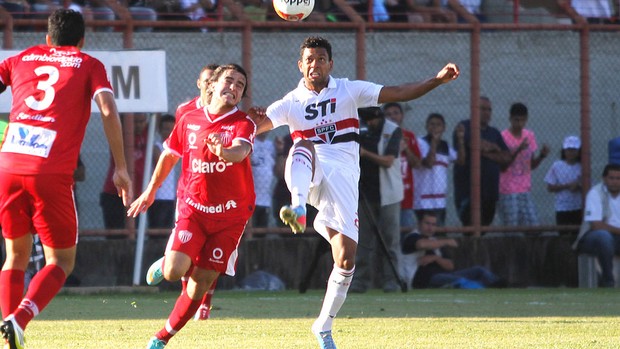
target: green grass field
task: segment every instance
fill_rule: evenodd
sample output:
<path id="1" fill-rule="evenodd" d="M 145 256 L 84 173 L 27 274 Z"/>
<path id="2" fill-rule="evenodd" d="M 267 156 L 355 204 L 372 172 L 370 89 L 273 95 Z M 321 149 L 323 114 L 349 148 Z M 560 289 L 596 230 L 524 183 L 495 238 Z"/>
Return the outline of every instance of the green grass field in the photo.
<path id="1" fill-rule="evenodd" d="M 614 289 L 583 290 L 579 289 L 507 289 L 503 290 L 429 290 L 387 294 L 379 291 L 350 295 L 334 325 L 334 338 L 339 349 L 417 348 L 620 348 L 620 293 Z M 286 348 L 303 349 L 318 348 L 309 328 L 320 308 L 323 290 L 311 290 L 304 294 L 293 291 L 271 292 L 216 291 L 212 319 L 202 322 L 192 321 L 170 341 L 166 349 L 218 348 Z M 177 293 L 152 293 L 75 295 L 61 294 L 28 327 L 26 335 L 28 349 L 99 348 L 144 348 L 149 338 L 163 326 Z"/>

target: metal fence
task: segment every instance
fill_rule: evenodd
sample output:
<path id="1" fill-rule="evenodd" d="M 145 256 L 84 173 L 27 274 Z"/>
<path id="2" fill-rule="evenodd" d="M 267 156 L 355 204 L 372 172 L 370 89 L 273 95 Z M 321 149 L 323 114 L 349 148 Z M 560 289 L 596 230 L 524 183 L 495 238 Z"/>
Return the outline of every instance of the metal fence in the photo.
<path id="1" fill-rule="evenodd" d="M 418 100 L 403 103 L 407 116 L 403 126 L 421 136 L 425 135 L 424 122 L 428 114 L 436 111 L 446 118 L 445 138 L 451 144 L 451 133 L 458 121 L 468 118 L 477 121 L 479 95 L 488 96 L 493 103 L 492 125 L 501 131 L 508 127 L 508 109 L 513 102 L 522 102 L 530 108 L 527 128 L 534 131 L 539 145 L 548 144 L 552 152 L 532 175 L 532 191 L 542 225 L 535 229 L 519 227 L 514 229 L 545 231 L 554 229 L 554 197 L 546 189 L 543 178 L 554 160 L 558 160 L 563 137 L 573 134 L 581 136 L 583 143 L 583 181 L 585 189 L 599 180 L 602 169 L 607 162 L 607 141 L 619 135 L 617 108 L 620 79 L 613 69 L 620 54 L 619 26 L 590 26 L 586 24 L 440 24 L 402 24 L 332 23 L 318 27 L 312 24 L 266 23 L 255 24 L 231 22 L 227 30 L 202 33 L 134 33 L 120 32 L 87 34 L 85 50 L 161 49 L 167 52 L 168 103 L 172 114 L 177 105 L 198 94 L 195 82 L 200 68 L 208 63 L 241 63 L 250 75 L 250 90 L 243 106 L 260 105 L 266 106 L 294 88 L 301 76 L 296 68 L 300 42 L 309 34 L 328 37 L 334 48 L 334 76 L 368 80 L 388 85 L 392 85 L 425 79 L 433 75 L 448 61 L 457 62 L 462 72 L 458 81 L 441 87 Z M 92 117 L 81 153 L 87 170 L 86 181 L 77 184 L 81 228 L 85 230 L 103 229 L 101 209 L 98 202 L 108 162 L 108 153 L 98 117 Z M 5 32 L 2 38 L 5 48 L 20 49 L 44 42 L 44 32 Z M 445 230 L 455 232 L 485 230 L 476 224 L 468 230 L 461 227 L 454 210 L 452 180 L 449 176 L 448 212 Z M 286 130 L 275 130 L 267 138 L 286 135 Z M 267 180 L 256 186 L 273 186 L 275 182 Z M 490 230 L 502 230 L 497 219 Z M 476 149 L 480 144 L 474 139 L 471 146 Z M 269 227 L 275 226 L 275 219 L 269 219 Z M 485 185 L 474 180 L 474 188 Z M 478 173 L 475 163 L 471 173 Z M 478 205 L 474 196 L 474 207 Z"/>

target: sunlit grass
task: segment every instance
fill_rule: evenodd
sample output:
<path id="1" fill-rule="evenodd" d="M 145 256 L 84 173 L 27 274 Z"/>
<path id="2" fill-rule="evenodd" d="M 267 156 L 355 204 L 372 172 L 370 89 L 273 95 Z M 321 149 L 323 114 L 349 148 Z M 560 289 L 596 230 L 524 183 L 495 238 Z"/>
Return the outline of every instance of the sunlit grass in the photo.
<path id="1" fill-rule="evenodd" d="M 334 337 L 340 349 L 410 348 L 620 348 L 620 293 L 616 290 L 543 289 L 520 290 L 432 290 L 387 294 L 378 291 L 350 295 L 334 325 Z M 163 326 L 176 298 L 176 292 L 175 293 L 137 294 L 59 295 L 45 311 L 28 326 L 27 333 L 27 349 L 76 348 L 144 348 L 149 338 Z M 214 300 L 213 318 L 203 322 L 191 321 L 165 348 L 292 348 L 296 349 L 317 348 L 315 340 L 309 329 L 320 308 L 323 290 L 312 290 L 305 294 L 294 292 L 259 292 L 217 291 Z"/>

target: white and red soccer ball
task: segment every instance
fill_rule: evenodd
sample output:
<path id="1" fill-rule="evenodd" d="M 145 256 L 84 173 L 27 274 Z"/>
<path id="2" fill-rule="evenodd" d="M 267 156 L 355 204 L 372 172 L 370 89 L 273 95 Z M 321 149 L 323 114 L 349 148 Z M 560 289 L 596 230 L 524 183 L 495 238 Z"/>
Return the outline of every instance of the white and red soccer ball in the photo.
<path id="1" fill-rule="evenodd" d="M 278 16 L 287 21 L 300 21 L 304 19 L 310 15 L 314 8 L 315 0 L 273 0 L 273 6 Z"/>

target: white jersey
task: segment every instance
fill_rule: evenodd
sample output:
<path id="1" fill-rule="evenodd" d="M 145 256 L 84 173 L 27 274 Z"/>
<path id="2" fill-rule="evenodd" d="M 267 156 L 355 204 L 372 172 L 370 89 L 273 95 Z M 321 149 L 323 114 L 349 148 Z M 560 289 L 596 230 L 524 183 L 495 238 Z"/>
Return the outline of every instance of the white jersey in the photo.
<path id="1" fill-rule="evenodd" d="M 336 79 L 330 76 L 328 84 L 319 94 L 306 88 L 302 78 L 296 89 L 287 94 L 284 98 L 271 104 L 267 110 L 267 115 L 275 128 L 284 125 L 288 125 L 294 143 L 304 139 L 314 142 L 317 161 L 315 161 L 314 174 L 307 202 L 319 210 L 314 222 L 314 228 L 329 242 L 328 227 L 341 233 L 357 242 L 358 238 L 358 226 L 357 207 L 359 198 L 358 185 L 360 173 L 359 162 L 359 125 L 358 108 L 377 105 L 382 85 L 361 81 L 350 81 L 346 79 Z M 290 172 L 286 170 L 285 179 L 290 188 Z M 290 168 L 292 156 L 287 159 L 287 169 Z"/>
<path id="2" fill-rule="evenodd" d="M 357 109 L 377 105 L 380 91 L 383 86 L 365 81 L 353 81 L 343 78 L 336 79 L 330 76 L 328 84 L 319 94 L 306 88 L 302 78 L 296 89 L 287 94 L 284 98 L 271 104 L 267 110 L 267 115 L 275 128 L 284 125 L 288 125 L 294 143 L 306 138 L 314 143 L 318 160 L 323 163 L 329 163 L 333 166 L 338 167 L 345 166 L 359 172 L 359 119 Z"/>

